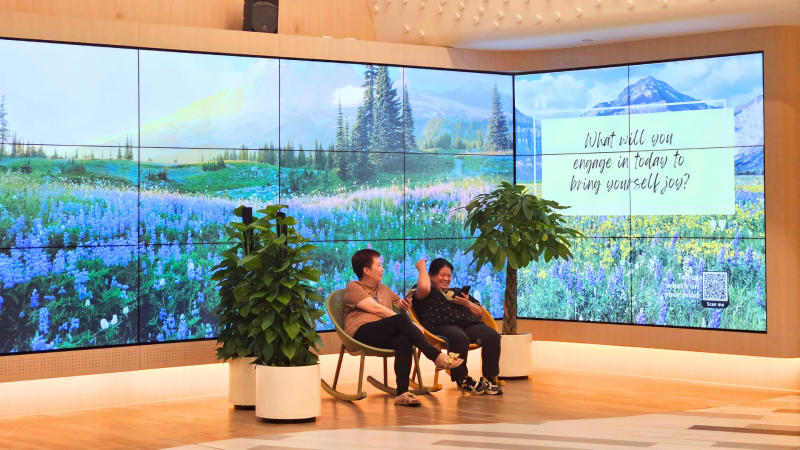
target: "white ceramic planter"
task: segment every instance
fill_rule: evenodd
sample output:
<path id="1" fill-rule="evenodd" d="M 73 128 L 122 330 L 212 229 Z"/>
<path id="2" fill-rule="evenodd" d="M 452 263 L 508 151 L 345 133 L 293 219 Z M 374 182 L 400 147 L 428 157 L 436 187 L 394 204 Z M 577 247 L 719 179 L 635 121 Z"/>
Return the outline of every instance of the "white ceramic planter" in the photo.
<path id="1" fill-rule="evenodd" d="M 250 408 L 255 406 L 256 392 L 256 367 L 252 362 L 256 359 L 253 357 L 230 359 L 229 366 L 229 402 L 237 407 Z"/>
<path id="2" fill-rule="evenodd" d="M 318 417 L 321 413 L 321 382 L 319 364 L 309 366 L 293 367 L 276 367 L 257 365 L 256 376 L 256 417 L 273 420 L 302 420 Z"/>
<path id="3" fill-rule="evenodd" d="M 531 353 L 532 335 L 529 333 L 519 333 L 515 335 L 502 335 L 501 342 L 501 354 L 499 363 L 500 371 L 500 377 L 506 377 L 510 378 L 519 377 L 528 377 L 532 371 L 532 360 Z"/>

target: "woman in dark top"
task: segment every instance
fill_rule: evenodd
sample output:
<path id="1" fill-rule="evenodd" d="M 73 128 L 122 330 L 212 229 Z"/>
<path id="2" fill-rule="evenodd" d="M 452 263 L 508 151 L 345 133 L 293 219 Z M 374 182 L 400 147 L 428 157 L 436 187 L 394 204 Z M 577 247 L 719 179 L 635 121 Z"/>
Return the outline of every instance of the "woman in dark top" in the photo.
<path id="1" fill-rule="evenodd" d="M 499 375 L 500 335 L 497 331 L 482 322 L 483 309 L 478 301 L 467 294 L 462 294 L 460 289 L 449 288 L 452 277 L 453 265 L 445 259 L 437 258 L 432 261 L 428 273 L 431 282 L 423 281 L 421 272 L 418 284 L 409 293 L 416 317 L 429 332 L 446 340 L 449 351 L 460 355 L 465 363 L 456 368 L 450 370 L 451 380 L 456 382 L 460 390 L 473 394 L 485 394 L 495 395 L 502 394 L 502 390 L 495 382 L 495 377 Z M 470 343 L 477 343 L 482 349 L 482 378 L 476 381 L 469 376 L 466 362 Z"/>

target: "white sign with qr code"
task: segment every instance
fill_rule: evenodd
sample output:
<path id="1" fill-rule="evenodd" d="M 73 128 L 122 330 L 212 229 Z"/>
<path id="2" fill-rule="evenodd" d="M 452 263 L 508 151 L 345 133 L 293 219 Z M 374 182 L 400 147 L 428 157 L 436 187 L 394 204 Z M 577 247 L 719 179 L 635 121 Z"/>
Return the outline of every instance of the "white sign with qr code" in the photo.
<path id="1" fill-rule="evenodd" d="M 704 271 L 702 274 L 702 306 L 709 308 L 725 308 L 729 305 L 728 286 L 728 272 L 708 272 Z"/>

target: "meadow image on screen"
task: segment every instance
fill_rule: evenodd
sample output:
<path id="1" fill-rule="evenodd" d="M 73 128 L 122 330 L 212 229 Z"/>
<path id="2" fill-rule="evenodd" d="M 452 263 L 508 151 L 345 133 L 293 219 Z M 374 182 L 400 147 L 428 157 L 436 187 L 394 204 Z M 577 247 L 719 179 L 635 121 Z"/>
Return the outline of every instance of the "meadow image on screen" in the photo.
<path id="1" fill-rule="evenodd" d="M 548 74 L 525 75 L 516 77 L 517 139 L 517 180 L 549 199 L 572 206 L 564 212 L 569 223 L 588 237 L 577 242 L 574 261 L 533 267 L 520 280 L 520 291 L 529 317 L 760 331 L 766 331 L 766 296 L 764 292 L 764 151 L 762 54 L 743 55 Z M 708 301 L 710 277 L 703 274 L 726 273 L 723 301 Z M 619 285 L 621 279 L 626 285 L 624 294 Z M 627 210 L 628 220 L 620 220 Z"/>
<path id="2" fill-rule="evenodd" d="M 349 258 L 356 250 L 370 246 L 382 252 L 386 284 L 401 295 L 416 281 L 415 261 L 423 256 L 448 258 L 456 265 L 453 284 L 473 286 L 473 293 L 494 315 L 501 316 L 504 275 L 486 268 L 475 274 L 468 249 L 472 239 L 463 228 L 468 200 L 514 179 L 547 198 L 572 207 L 564 211 L 568 224 L 586 235 L 575 242 L 572 261 L 534 264 L 519 273 L 520 316 L 534 318 L 760 331 L 766 330 L 763 76 L 761 53 L 519 76 L 372 65 L 303 61 L 0 40 L 0 57 L 16 64 L 0 66 L 0 354 L 138 343 L 213 338 L 219 332 L 214 310 L 219 302 L 211 271 L 230 247 L 225 230 L 239 204 L 258 210 L 275 202 L 287 204 L 300 232 L 318 245 L 315 262 L 324 274 L 315 286 L 323 297 L 354 278 Z"/>

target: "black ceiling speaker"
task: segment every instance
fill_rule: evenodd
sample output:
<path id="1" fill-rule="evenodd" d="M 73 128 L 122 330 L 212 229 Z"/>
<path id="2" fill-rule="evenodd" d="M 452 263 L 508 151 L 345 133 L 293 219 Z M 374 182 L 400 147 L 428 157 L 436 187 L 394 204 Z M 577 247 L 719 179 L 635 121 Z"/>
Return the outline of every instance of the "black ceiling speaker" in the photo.
<path id="1" fill-rule="evenodd" d="M 249 31 L 273 33 L 277 33 L 278 27 L 278 20 L 279 0 L 244 0 L 244 10 L 243 31 Z"/>

